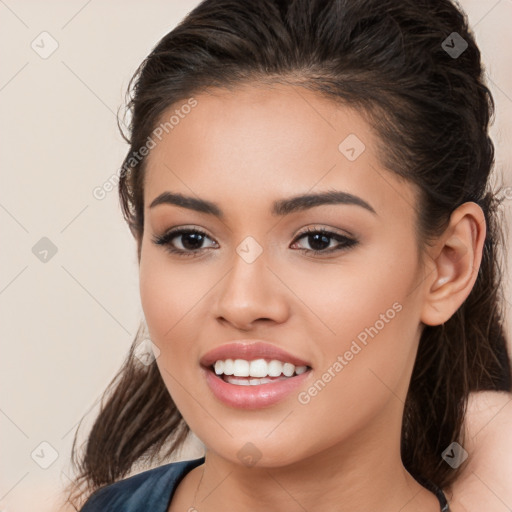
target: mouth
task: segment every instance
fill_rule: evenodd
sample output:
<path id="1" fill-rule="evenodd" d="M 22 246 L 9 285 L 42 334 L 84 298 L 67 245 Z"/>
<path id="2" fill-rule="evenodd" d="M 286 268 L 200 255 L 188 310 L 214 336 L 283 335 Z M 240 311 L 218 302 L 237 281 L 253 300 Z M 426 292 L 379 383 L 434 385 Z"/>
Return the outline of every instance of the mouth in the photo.
<path id="1" fill-rule="evenodd" d="M 283 402 L 293 396 L 311 377 L 313 368 L 310 363 L 282 349 L 276 345 L 261 341 L 245 340 L 234 342 L 219 346 L 203 355 L 199 362 L 202 374 L 214 398 L 223 404 L 236 409 L 259 409 Z"/>
<path id="2" fill-rule="evenodd" d="M 252 360 L 240 359 L 229 359 L 217 359 L 214 364 L 210 365 L 207 369 L 217 377 L 221 379 L 226 383 L 238 386 L 254 386 L 267 385 L 276 382 L 291 379 L 310 371 L 311 367 L 307 365 L 296 365 L 288 361 L 282 361 L 278 359 L 267 359 L 261 358 Z"/>

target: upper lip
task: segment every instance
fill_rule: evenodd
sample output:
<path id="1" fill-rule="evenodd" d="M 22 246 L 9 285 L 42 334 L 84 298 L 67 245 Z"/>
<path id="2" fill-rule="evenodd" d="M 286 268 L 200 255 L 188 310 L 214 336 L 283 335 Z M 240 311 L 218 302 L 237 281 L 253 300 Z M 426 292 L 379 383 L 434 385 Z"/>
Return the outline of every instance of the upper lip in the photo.
<path id="1" fill-rule="evenodd" d="M 228 343 L 217 347 L 204 354 L 200 359 L 201 366 L 209 367 L 219 360 L 234 359 L 246 359 L 244 360 L 263 359 L 278 360 L 291 363 L 297 366 L 311 366 L 309 363 L 276 346 L 263 341 L 245 340 L 239 340 L 234 342 Z"/>

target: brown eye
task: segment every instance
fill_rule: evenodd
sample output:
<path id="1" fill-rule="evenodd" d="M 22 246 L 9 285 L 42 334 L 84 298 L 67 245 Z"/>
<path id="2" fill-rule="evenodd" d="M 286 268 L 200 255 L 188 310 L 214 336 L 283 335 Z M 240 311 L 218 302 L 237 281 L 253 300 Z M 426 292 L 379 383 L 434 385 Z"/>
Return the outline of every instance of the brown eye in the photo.
<path id="1" fill-rule="evenodd" d="M 207 234 L 200 230 L 187 228 L 179 228 L 168 232 L 161 236 L 157 236 L 152 239 L 155 244 L 164 246 L 167 251 L 180 255 L 189 256 L 198 253 L 204 249 L 203 244 L 206 239 L 210 239 Z M 179 241 L 177 247 L 174 241 L 176 239 Z"/>
<path id="2" fill-rule="evenodd" d="M 296 240 L 306 239 L 307 243 L 310 245 L 311 249 L 299 247 L 299 250 L 309 253 L 320 254 L 327 254 L 349 248 L 356 245 L 358 241 L 349 237 L 323 229 L 308 229 L 296 238 Z M 333 247 L 329 247 L 334 240 L 338 243 Z"/>

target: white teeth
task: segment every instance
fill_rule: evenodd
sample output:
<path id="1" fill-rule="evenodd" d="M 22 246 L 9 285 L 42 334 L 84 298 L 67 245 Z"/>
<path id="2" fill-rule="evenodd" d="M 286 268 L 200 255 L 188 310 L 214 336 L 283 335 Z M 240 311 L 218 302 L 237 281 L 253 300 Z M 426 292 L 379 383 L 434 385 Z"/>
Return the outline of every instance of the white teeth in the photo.
<path id="1" fill-rule="evenodd" d="M 214 366 L 215 372 L 218 376 L 219 375 L 224 373 L 224 365 L 225 367 L 224 361 L 219 360 L 218 362 L 217 360 Z"/>
<path id="2" fill-rule="evenodd" d="M 277 360 L 273 360 L 268 363 L 268 375 L 272 377 L 277 377 L 281 375 L 283 368 L 283 364 L 279 361 Z"/>
<path id="3" fill-rule="evenodd" d="M 234 362 L 232 359 L 228 359 L 224 361 L 224 366 L 223 371 L 224 375 L 233 375 L 234 371 Z"/>
<path id="4" fill-rule="evenodd" d="M 293 364 L 289 363 L 285 363 L 283 366 L 283 372 L 285 376 L 290 377 L 294 374 L 295 370 L 295 366 Z"/>
<path id="5" fill-rule="evenodd" d="M 266 384 L 267 383 L 273 382 L 272 380 L 267 378 L 249 379 L 238 378 L 231 376 L 227 376 L 225 380 L 229 383 L 232 384 L 245 386 L 254 385 Z"/>
<path id="6" fill-rule="evenodd" d="M 230 383 L 238 385 L 247 386 L 251 385 L 250 384 L 250 381 L 245 379 L 238 379 L 234 377 L 228 377 L 227 381 Z"/>
<path id="7" fill-rule="evenodd" d="M 236 359 L 234 362 L 234 371 L 233 375 L 239 377 L 248 377 L 249 373 L 250 365 L 248 361 L 240 359 Z"/>
<path id="8" fill-rule="evenodd" d="M 267 375 L 267 364 L 265 360 L 263 359 L 258 359 L 250 362 L 249 372 L 251 377 L 266 377 Z"/>
<path id="9" fill-rule="evenodd" d="M 240 385 L 247 385 L 257 381 L 260 385 L 264 380 L 272 382 L 264 377 L 278 377 L 282 375 L 286 377 L 292 377 L 294 374 L 299 375 L 307 371 L 307 366 L 296 366 L 288 362 L 284 363 L 278 360 L 272 360 L 267 362 L 264 358 L 254 360 L 250 361 L 242 359 L 229 359 L 216 361 L 214 365 L 214 370 L 217 375 L 221 375 L 239 377 L 253 377 L 256 379 L 230 379 L 230 381 L 240 381 Z"/>

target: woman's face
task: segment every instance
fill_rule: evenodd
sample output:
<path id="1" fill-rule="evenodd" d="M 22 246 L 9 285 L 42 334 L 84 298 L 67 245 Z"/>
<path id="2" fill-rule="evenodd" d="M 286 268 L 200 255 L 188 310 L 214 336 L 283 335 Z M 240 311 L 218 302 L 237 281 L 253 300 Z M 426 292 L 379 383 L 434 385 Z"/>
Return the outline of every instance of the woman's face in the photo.
<path id="1" fill-rule="evenodd" d="M 251 85 L 234 91 L 216 90 L 173 106 L 162 120 L 169 124 L 154 132 L 145 180 L 145 217 L 140 264 L 141 300 L 151 339 L 161 352 L 156 361 L 168 390 L 188 425 L 212 452 L 235 463 L 283 466 L 322 453 L 335 457 L 364 449 L 383 453 L 398 447 L 402 412 L 421 329 L 423 275 L 415 235 L 415 189 L 382 168 L 376 153 L 377 137 L 359 114 L 299 87 L 279 85 L 271 89 Z M 180 206 L 164 200 L 151 204 L 164 193 L 185 195 L 191 199 Z M 241 373 L 238 377 L 216 376 L 209 363 L 240 358 L 239 363 L 217 363 L 218 371 Z M 167 245 L 154 243 L 156 238 L 180 227 L 188 232 L 167 237 Z M 295 375 L 258 379 L 262 375 L 293 371 L 293 366 L 268 362 L 295 363 Z M 327 192 L 339 195 L 329 202 L 313 198 Z M 215 208 L 199 208 L 200 201 L 214 202 Z M 290 202 L 293 197 L 312 195 L 310 200 Z M 228 344 L 226 352 L 209 353 Z M 243 350 L 258 341 L 254 352 Z M 249 366 L 252 378 L 242 376 Z"/>

